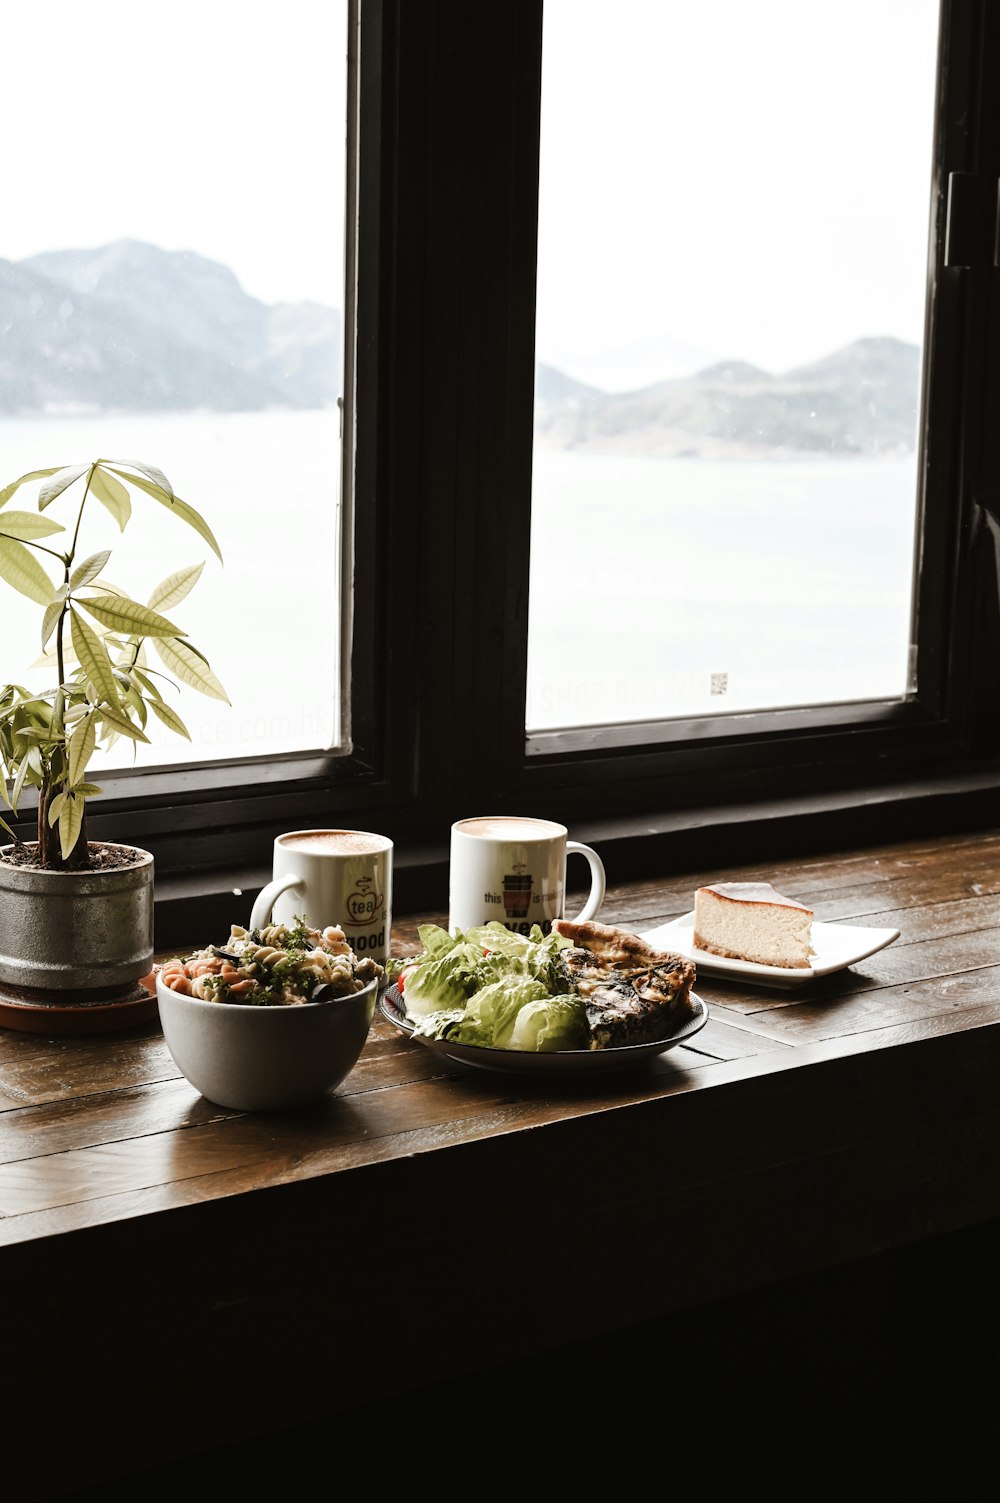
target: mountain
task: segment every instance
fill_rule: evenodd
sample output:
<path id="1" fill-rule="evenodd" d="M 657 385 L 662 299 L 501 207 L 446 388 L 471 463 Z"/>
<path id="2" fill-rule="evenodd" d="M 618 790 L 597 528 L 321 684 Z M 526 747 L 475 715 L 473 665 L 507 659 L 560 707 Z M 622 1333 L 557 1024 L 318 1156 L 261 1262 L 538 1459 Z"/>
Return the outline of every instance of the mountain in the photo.
<path id="1" fill-rule="evenodd" d="M 311 303 L 265 304 L 244 291 L 230 268 L 189 251 L 171 252 L 142 242 L 126 240 L 95 249 L 47 251 L 18 263 L 0 262 L 0 413 L 69 407 L 181 410 L 199 407 L 227 410 L 257 410 L 273 406 L 316 407 L 335 402 L 341 388 L 341 319 L 338 310 Z"/>
<path id="2" fill-rule="evenodd" d="M 76 294 L 22 265 L 0 260 L 0 414 L 69 408 L 186 409 L 210 404 L 233 410 L 261 408 L 274 399 L 265 382 L 253 374 L 236 369 L 218 355 L 192 347 L 155 322 L 135 316 L 124 316 L 119 306 L 96 297 Z M 206 393 L 213 393 L 214 403 L 206 403 Z"/>
<path id="3" fill-rule="evenodd" d="M 561 396 L 549 381 L 547 395 L 539 391 L 536 403 L 536 435 L 543 443 L 565 449 L 671 456 L 734 458 L 779 454 L 874 455 L 912 451 L 915 442 L 920 374 L 920 348 L 890 337 L 863 338 L 813 363 L 776 375 L 739 361 L 717 363 L 688 377 L 676 378 L 627 393 L 603 393 L 592 388 Z"/>
<path id="4" fill-rule="evenodd" d="M 181 411 L 202 408 L 229 411 L 325 407 L 336 401 L 341 387 L 341 314 L 333 308 L 310 302 L 267 304 L 246 293 L 230 268 L 190 251 L 171 251 L 127 238 L 98 248 L 50 250 L 17 263 L 0 260 L 0 414 L 85 410 Z M 891 338 L 866 338 L 779 376 L 738 360 L 723 361 L 631 391 L 608 393 L 543 362 L 536 366 L 536 437 L 558 448 L 639 454 L 732 457 L 799 454 L 872 455 L 912 450 L 916 431 L 920 349 Z"/>
<path id="5" fill-rule="evenodd" d="M 536 366 L 535 377 L 535 401 L 547 405 L 570 401 L 577 401 L 603 395 L 598 389 L 578 381 L 552 366 L 540 363 Z"/>

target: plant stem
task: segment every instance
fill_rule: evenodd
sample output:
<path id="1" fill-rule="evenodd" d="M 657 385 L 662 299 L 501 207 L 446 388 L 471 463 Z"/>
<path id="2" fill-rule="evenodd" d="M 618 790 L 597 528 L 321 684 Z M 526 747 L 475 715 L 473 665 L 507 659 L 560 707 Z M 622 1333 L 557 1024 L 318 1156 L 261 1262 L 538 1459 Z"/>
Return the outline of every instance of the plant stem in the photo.
<path id="1" fill-rule="evenodd" d="M 56 646 L 59 683 L 61 687 L 65 685 L 65 671 L 62 627 L 68 606 L 64 604 L 57 626 Z"/>
<path id="2" fill-rule="evenodd" d="M 50 792 L 50 787 L 46 776 L 39 790 L 38 799 L 37 824 L 38 858 L 40 863 L 47 868 L 50 864 L 50 839 L 51 833 L 48 823 L 48 808 Z"/>
<path id="3" fill-rule="evenodd" d="M 48 827 L 48 804 L 51 791 L 47 776 L 39 792 L 38 820 L 39 856 L 43 864 L 53 869 L 77 869 L 87 866 L 89 857 L 85 806 L 78 839 L 68 857 L 64 861 L 58 831 Z M 60 613 L 56 629 L 56 649 L 60 689 L 65 687 L 65 668 L 63 638 L 64 623 L 70 607 L 69 582 L 77 545 L 83 513 L 96 465 L 96 461 L 88 470 L 69 552 L 61 556 L 64 567 L 64 584 L 67 589 L 67 596 Z"/>
<path id="4" fill-rule="evenodd" d="M 84 491 L 79 508 L 69 554 L 62 555 L 64 566 L 64 584 L 68 589 L 71 570 L 75 555 L 83 512 L 96 465 L 96 461 L 88 470 Z M 63 639 L 64 622 L 70 606 L 69 593 L 60 613 L 56 629 L 56 647 L 59 681 L 61 686 L 65 684 L 65 673 Z"/>
<path id="5" fill-rule="evenodd" d="M 75 554 L 83 512 L 97 462 L 94 462 L 89 469 L 75 527 L 70 552 L 67 561 L 67 568 L 69 567 Z"/>

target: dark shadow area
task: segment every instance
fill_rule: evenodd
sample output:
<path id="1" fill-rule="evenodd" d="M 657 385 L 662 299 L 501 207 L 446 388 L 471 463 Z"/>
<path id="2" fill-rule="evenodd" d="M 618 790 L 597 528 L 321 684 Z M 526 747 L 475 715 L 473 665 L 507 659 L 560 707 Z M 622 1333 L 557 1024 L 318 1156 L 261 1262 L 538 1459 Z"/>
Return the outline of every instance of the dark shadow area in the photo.
<path id="1" fill-rule="evenodd" d="M 186 1458 L 61 1497 L 105 1503 L 142 1496 L 324 1496 L 343 1489 L 346 1472 L 367 1488 L 437 1486 L 446 1493 L 509 1489 L 514 1496 L 546 1487 L 623 1495 L 694 1479 L 712 1496 L 739 1496 L 755 1481 L 773 1496 L 823 1498 L 834 1479 L 850 1484 L 852 1496 L 985 1498 L 996 1494 L 1000 1400 L 1000 1226 L 991 1224 L 559 1349 L 533 1359 L 476 1371 L 459 1380 L 422 1387 L 291 1429 Z M 207 1364 L 201 1375 L 209 1405 L 212 1382 L 243 1381 L 219 1368 L 213 1381 Z M 259 1381 L 295 1384 L 294 1372 L 256 1376 Z M 558 1270 L 539 1270 L 538 1299 Z M 490 1282 L 502 1299 L 502 1276 Z"/>

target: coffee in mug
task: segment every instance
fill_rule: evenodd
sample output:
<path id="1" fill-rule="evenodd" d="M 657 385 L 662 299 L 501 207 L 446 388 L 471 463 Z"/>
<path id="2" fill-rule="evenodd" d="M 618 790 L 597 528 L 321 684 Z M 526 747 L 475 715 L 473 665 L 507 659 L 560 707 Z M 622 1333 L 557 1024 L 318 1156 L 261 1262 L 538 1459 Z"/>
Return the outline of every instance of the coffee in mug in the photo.
<path id="1" fill-rule="evenodd" d="M 527 934 L 535 923 L 547 934 L 553 919 L 564 917 L 567 856 L 576 852 L 586 858 L 591 870 L 591 890 L 587 901 L 575 922 L 595 918 L 604 899 L 606 878 L 602 861 L 593 848 L 568 839 L 567 827 L 544 819 L 508 816 L 466 818 L 453 824 L 451 832 L 449 888 L 449 930 L 467 929 L 497 920 L 515 932 Z"/>
<path id="2" fill-rule="evenodd" d="M 356 830 L 314 829 L 287 832 L 275 838 L 273 850 L 273 880 L 262 889 L 253 906 L 249 927 L 254 930 L 270 923 L 292 923 L 301 915 L 314 927 L 340 926 L 355 954 L 384 964 L 389 955 L 390 935 L 393 842 L 381 834 Z"/>

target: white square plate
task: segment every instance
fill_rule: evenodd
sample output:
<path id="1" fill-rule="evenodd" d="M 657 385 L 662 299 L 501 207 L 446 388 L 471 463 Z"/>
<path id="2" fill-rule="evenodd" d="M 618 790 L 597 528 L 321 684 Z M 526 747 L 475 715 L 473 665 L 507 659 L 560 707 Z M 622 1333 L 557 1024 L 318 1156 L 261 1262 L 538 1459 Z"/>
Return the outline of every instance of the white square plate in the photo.
<path id="1" fill-rule="evenodd" d="M 695 947 L 693 941 L 694 911 L 640 935 L 658 949 L 671 949 L 693 960 L 701 974 L 754 984 L 793 988 L 848 967 L 886 947 L 899 937 L 900 930 L 812 921 L 812 942 L 815 952 L 810 967 L 798 968 L 774 967 L 710 954 Z"/>

